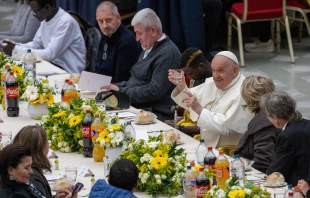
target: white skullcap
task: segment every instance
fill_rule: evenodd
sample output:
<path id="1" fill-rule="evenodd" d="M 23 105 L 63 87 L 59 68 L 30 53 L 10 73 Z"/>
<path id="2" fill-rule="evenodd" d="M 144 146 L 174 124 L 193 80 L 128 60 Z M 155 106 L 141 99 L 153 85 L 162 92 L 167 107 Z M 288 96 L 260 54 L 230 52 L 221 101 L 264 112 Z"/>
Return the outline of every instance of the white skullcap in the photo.
<path id="1" fill-rule="evenodd" d="M 228 51 L 222 51 L 218 53 L 217 52 L 216 56 L 221 55 L 226 57 L 230 59 L 238 65 L 240 65 L 238 63 L 238 59 L 237 58 L 232 52 Z"/>

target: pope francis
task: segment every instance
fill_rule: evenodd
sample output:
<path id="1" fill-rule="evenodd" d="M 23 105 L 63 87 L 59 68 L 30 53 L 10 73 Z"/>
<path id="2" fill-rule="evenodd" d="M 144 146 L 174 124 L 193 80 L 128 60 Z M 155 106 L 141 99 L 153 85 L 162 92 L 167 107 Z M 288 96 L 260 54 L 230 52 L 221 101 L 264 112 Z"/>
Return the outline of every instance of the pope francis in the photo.
<path id="1" fill-rule="evenodd" d="M 175 76 L 180 74 L 174 70 L 169 70 L 169 80 L 177 85 L 172 94 L 172 99 L 180 106 L 190 111 L 191 118 L 194 122 L 198 120 L 197 126 L 201 128 L 201 138 L 204 139 L 206 144 L 215 148 L 228 145 L 236 145 L 242 135 L 247 129 L 248 124 L 254 115 L 244 108 L 245 103 L 240 94 L 241 86 L 245 78 L 239 71 L 238 66 L 238 60 L 232 52 L 228 51 L 222 51 L 215 56 L 211 64 L 213 77 L 207 78 L 204 83 L 199 86 L 189 89 L 185 83 L 184 72 L 181 72 L 182 78 L 181 82 L 176 83 Z"/>

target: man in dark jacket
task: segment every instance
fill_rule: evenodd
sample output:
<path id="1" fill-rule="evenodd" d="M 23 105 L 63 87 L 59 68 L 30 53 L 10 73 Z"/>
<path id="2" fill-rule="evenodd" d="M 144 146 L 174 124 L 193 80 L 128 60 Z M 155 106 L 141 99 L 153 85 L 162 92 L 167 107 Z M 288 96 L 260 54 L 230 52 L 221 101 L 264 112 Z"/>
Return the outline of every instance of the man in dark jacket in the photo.
<path id="1" fill-rule="evenodd" d="M 109 179 L 108 178 L 109 184 L 107 184 L 105 180 L 98 180 L 95 184 L 91 190 L 90 195 L 89 197 L 94 198 L 135 198 L 137 197 L 132 194 L 137 187 L 138 183 L 138 176 L 139 172 L 137 167 L 136 166 L 132 161 L 126 159 L 123 159 L 119 160 L 111 167 Z"/>
<path id="2" fill-rule="evenodd" d="M 171 111 L 171 106 L 175 105 L 170 96 L 174 86 L 167 78 L 169 69 L 175 69 L 179 68 L 180 52 L 176 46 L 162 31 L 161 21 L 153 10 L 147 8 L 138 12 L 134 17 L 132 21 L 136 35 L 137 41 L 140 42 L 144 51 L 141 53 L 137 63 L 133 67 L 131 71 L 131 78 L 127 81 L 102 87 L 103 89 L 120 91 L 126 93 L 131 99 L 131 104 L 136 108 L 151 111 L 157 115 L 158 119 L 163 121 L 173 118 L 173 114 Z"/>
<path id="3" fill-rule="evenodd" d="M 271 159 L 271 163 L 267 171 L 268 175 L 274 172 L 279 172 L 284 175 L 285 180 L 288 184 L 297 185 L 298 181 L 302 179 L 306 180 L 309 173 L 310 151 L 309 144 L 310 146 L 310 120 L 302 119 L 300 113 L 296 109 L 296 103 L 286 92 L 273 92 L 263 96 L 262 101 L 262 105 L 265 110 L 269 120 L 271 121 L 276 128 L 281 128 L 282 132 L 278 135 L 276 143 L 276 149 L 275 153 Z"/>
<path id="4" fill-rule="evenodd" d="M 97 21 L 103 35 L 99 44 L 99 47 L 96 59 L 96 63 L 95 70 L 90 72 L 93 72 L 109 76 L 112 76 L 112 83 L 116 83 L 126 81 L 130 78 L 130 71 L 133 65 L 137 62 L 141 49 L 138 43 L 136 42 L 134 34 L 121 24 L 120 17 L 116 5 L 109 1 L 105 1 L 98 5 L 97 9 L 96 14 Z"/>

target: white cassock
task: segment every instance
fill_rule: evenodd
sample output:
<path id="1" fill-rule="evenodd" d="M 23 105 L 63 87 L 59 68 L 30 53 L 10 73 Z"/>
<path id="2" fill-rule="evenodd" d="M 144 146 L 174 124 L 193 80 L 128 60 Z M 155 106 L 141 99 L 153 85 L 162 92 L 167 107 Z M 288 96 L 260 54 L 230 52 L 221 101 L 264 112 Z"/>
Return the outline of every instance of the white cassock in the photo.
<path id="1" fill-rule="evenodd" d="M 205 82 L 199 86 L 190 89 L 186 86 L 179 94 L 177 88 L 172 92 L 172 99 L 180 106 L 190 111 L 191 118 L 194 122 L 198 120 L 197 126 L 199 126 L 201 130 L 201 139 L 204 139 L 206 145 L 215 148 L 227 145 L 237 145 L 238 142 L 242 134 L 246 132 L 249 121 L 255 116 L 242 106 L 246 104 L 241 96 L 241 87 L 245 78 L 241 73 L 223 90 L 218 89 L 215 84 L 212 77 L 208 78 Z M 204 108 L 200 116 L 183 102 L 182 104 L 182 100 L 189 96 L 183 91 L 189 91 L 195 95 L 200 103 Z"/>

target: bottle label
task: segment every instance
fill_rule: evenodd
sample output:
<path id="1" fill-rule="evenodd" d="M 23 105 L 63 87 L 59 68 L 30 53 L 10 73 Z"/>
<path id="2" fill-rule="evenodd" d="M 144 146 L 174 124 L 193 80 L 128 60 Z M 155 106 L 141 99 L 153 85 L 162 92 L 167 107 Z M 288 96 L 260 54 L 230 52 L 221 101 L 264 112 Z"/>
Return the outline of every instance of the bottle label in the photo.
<path id="1" fill-rule="evenodd" d="M 91 133 L 91 127 L 89 126 L 82 126 L 82 137 L 85 138 L 91 138 L 92 134 Z"/>
<path id="2" fill-rule="evenodd" d="M 6 90 L 6 97 L 9 98 L 18 98 L 19 96 L 19 92 L 18 87 L 7 87 Z"/>
<path id="3" fill-rule="evenodd" d="M 206 195 L 204 194 L 207 194 L 208 190 L 208 186 L 198 186 L 197 184 L 196 189 L 196 197 L 198 198 L 202 198 Z"/>
<path id="4" fill-rule="evenodd" d="M 55 162 L 55 170 L 59 170 L 59 163 L 57 162 Z"/>
<path id="5" fill-rule="evenodd" d="M 189 191 L 195 191 L 195 189 L 196 181 L 194 180 L 188 180 L 184 179 L 183 182 L 184 189 L 186 192 Z"/>
<path id="6" fill-rule="evenodd" d="M 216 169 L 216 173 L 217 177 L 222 177 L 226 178 L 230 177 L 229 168 L 230 167 L 217 167 Z"/>

